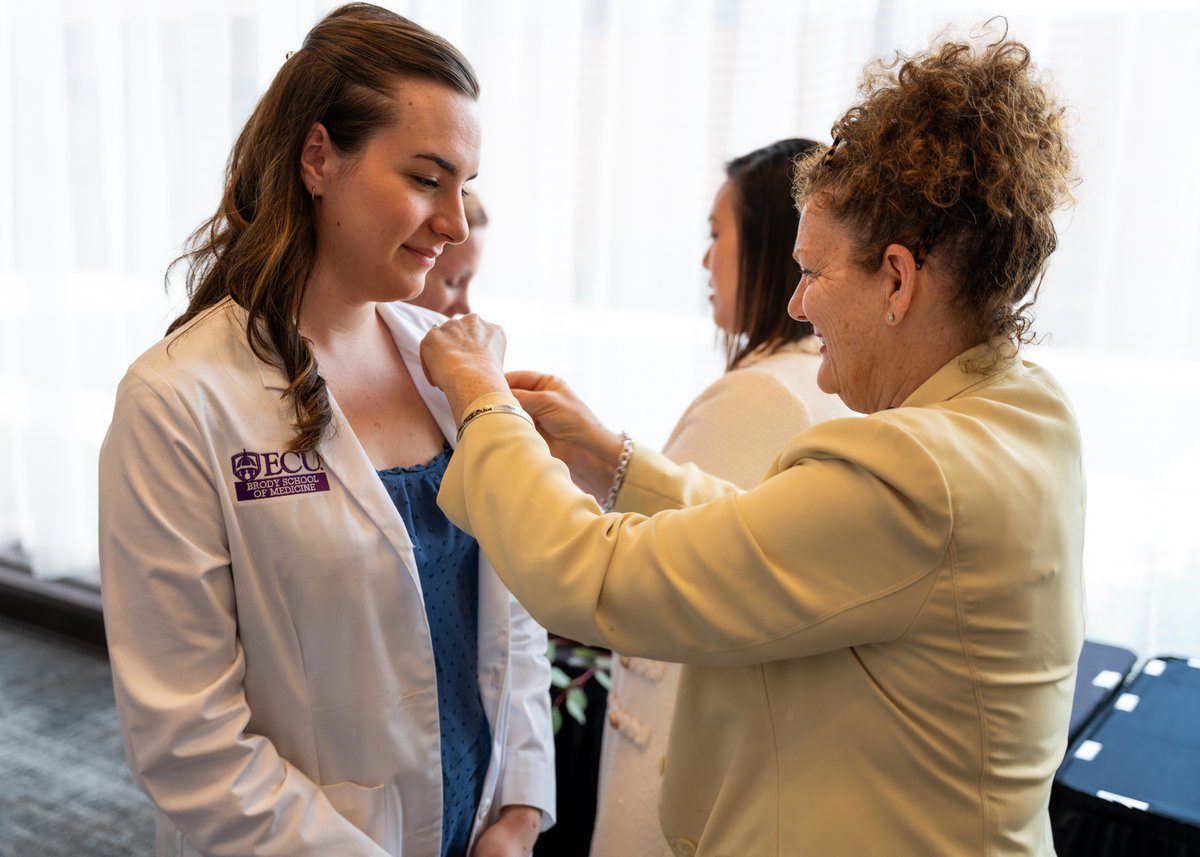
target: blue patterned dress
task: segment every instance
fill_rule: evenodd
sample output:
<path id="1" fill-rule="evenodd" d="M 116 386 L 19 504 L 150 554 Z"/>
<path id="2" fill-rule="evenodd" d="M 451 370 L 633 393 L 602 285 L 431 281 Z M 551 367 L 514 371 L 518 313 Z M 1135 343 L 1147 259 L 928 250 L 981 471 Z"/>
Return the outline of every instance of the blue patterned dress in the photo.
<path id="1" fill-rule="evenodd" d="M 413 544 L 433 645 L 440 717 L 443 800 L 442 857 L 465 857 L 490 755 L 490 729 L 479 692 L 477 672 L 478 606 L 478 546 L 475 540 L 448 520 L 435 503 L 451 452 L 449 445 L 428 464 L 378 472 L 404 522 Z"/>

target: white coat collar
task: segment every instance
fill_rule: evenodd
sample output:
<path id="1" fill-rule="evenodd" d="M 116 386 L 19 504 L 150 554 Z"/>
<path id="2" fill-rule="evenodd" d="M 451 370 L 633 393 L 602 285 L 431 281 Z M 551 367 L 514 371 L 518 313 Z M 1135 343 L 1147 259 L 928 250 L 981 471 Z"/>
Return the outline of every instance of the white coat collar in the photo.
<path id="1" fill-rule="evenodd" d="M 380 315 L 390 329 L 408 368 L 414 384 L 449 443 L 453 446 L 456 442 L 457 422 L 443 393 L 428 382 L 421 364 L 419 352 L 421 341 L 429 330 L 446 318 L 434 311 L 399 302 L 379 305 Z"/>
<path id="2" fill-rule="evenodd" d="M 755 364 L 770 356 L 777 354 L 801 353 L 810 354 L 819 354 L 821 345 L 819 339 L 815 336 L 810 334 L 798 340 L 785 343 L 771 350 L 761 347 L 743 357 L 735 368 L 740 369 L 746 368 Z"/>
<path id="3" fill-rule="evenodd" d="M 401 555 L 411 553 L 412 543 L 409 534 L 369 459 L 355 437 L 331 392 L 330 401 L 333 417 L 321 450 L 324 463 L 345 485 L 357 486 L 352 495 Z M 418 391 L 448 442 L 453 446 L 456 439 L 456 421 L 443 394 L 428 382 L 420 363 L 419 348 L 425 333 L 445 318 L 435 312 L 403 303 L 391 303 L 378 305 L 378 311 L 392 335 Z M 264 388 L 281 392 L 287 388 L 287 378 L 279 367 L 261 360 L 255 360 Z M 229 300 L 227 310 L 244 338 L 246 311 Z"/>
<path id="4" fill-rule="evenodd" d="M 454 445 L 456 433 L 456 422 L 442 393 L 427 381 L 420 360 L 419 351 L 420 343 L 426 332 L 446 318 L 436 312 L 400 302 L 378 305 L 378 312 L 391 332 L 419 393 L 448 441 Z M 257 364 L 263 387 L 281 392 L 287 388 L 287 378 L 278 366 L 259 360 Z M 244 331 L 246 322 L 246 311 L 230 300 L 226 305 L 237 326 Z"/>

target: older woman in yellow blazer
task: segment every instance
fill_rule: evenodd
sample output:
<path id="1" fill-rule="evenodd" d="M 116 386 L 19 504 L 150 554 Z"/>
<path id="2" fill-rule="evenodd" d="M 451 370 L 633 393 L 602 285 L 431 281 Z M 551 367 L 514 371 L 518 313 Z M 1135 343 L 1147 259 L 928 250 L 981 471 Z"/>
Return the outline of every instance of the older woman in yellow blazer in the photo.
<path id="1" fill-rule="evenodd" d="M 1033 76 L 1025 46 L 1004 39 L 986 47 L 949 43 L 867 75 L 860 100 L 835 127 L 833 144 L 798 164 L 794 191 L 802 214 L 794 255 L 804 271 L 789 312 L 812 323 L 823 342 L 819 384 L 868 417 L 823 423 L 791 439 L 759 487 L 743 493 L 688 466 L 677 466 L 603 428 L 556 378 L 526 373 L 502 376 L 503 332 L 473 316 L 436 328 L 422 345 L 427 371 L 462 416 L 461 438 L 438 499 L 450 518 L 475 535 L 512 591 L 541 622 L 575 638 L 685 665 L 663 775 L 660 814 L 665 835 L 680 855 L 1053 855 L 1047 808 L 1052 776 L 1063 752 L 1084 616 L 1081 570 L 1085 492 L 1077 425 L 1064 393 L 1047 372 L 1019 358 L 1029 298 L 1057 241 L 1050 214 L 1069 197 L 1070 158 L 1058 107 Z M 617 501 L 612 514 L 574 487 L 572 480 Z"/>

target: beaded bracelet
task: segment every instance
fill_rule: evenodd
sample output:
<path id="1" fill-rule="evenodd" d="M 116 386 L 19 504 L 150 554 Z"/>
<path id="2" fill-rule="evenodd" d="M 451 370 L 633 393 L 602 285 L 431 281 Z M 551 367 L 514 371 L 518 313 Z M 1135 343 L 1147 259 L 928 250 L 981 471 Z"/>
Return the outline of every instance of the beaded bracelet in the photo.
<path id="1" fill-rule="evenodd" d="M 506 413 L 519 416 L 533 424 L 532 418 L 517 406 L 503 403 L 481 407 L 472 411 L 465 416 L 457 431 L 456 443 L 460 441 L 466 427 L 474 420 L 481 416 L 491 413 Z"/>
<path id="2" fill-rule="evenodd" d="M 633 440 L 627 431 L 621 431 L 622 450 L 609 491 L 601 507 L 603 512 L 607 513 L 613 511 L 619 494 L 624 483 L 634 448 Z"/>

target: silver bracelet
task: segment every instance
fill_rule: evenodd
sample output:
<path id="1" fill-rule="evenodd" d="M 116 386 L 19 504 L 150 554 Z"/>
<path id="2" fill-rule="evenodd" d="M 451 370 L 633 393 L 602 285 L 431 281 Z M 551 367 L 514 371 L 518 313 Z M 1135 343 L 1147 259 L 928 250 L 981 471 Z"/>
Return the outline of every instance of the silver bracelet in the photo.
<path id="1" fill-rule="evenodd" d="M 615 507 L 618 496 L 623 486 L 634 449 L 634 444 L 630 435 L 627 431 L 621 431 L 622 450 L 609 491 L 601 507 L 604 513 L 612 512 Z"/>
<path id="2" fill-rule="evenodd" d="M 456 442 L 460 442 L 465 428 L 474 420 L 481 416 L 492 413 L 505 413 L 519 416 L 526 420 L 532 425 L 534 420 L 518 406 L 503 403 L 476 408 L 465 416 L 457 431 Z"/>

